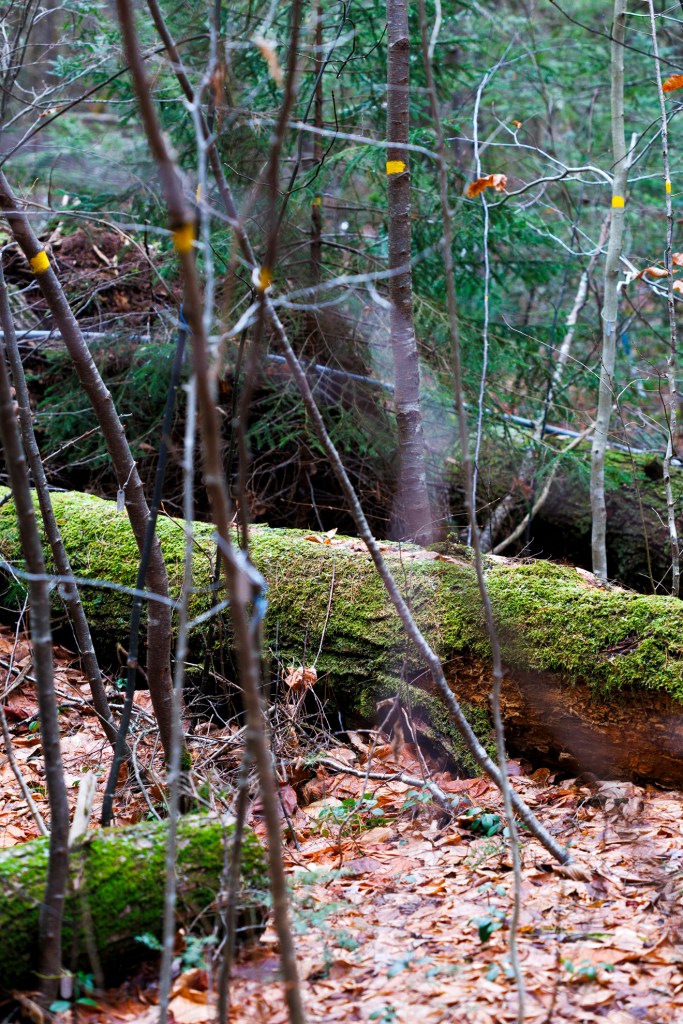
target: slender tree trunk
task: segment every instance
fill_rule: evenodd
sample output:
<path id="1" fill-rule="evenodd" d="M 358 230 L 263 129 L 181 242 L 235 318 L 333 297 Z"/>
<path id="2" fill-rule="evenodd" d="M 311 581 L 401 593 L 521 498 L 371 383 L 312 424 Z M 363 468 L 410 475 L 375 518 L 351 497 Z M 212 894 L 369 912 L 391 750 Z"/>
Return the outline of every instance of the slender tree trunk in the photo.
<path id="1" fill-rule="evenodd" d="M 674 454 L 673 444 L 676 433 L 677 405 L 678 401 L 676 374 L 677 362 L 677 334 L 672 253 L 673 245 L 674 219 L 671 189 L 668 136 L 668 124 L 659 58 L 654 7 L 653 0 L 649 1 L 653 49 L 660 106 L 662 150 L 667 220 L 667 230 L 665 256 L 665 264 L 667 271 L 667 299 L 670 335 L 670 342 L 667 366 L 667 376 L 669 395 L 668 403 L 667 446 L 664 461 L 664 481 L 667 506 L 667 519 L 671 550 L 672 572 L 672 595 L 678 597 L 680 589 L 680 554 L 676 518 L 676 512 L 671 479 L 671 460 Z"/>
<path id="2" fill-rule="evenodd" d="M 53 658 L 50 615 L 50 595 L 40 538 L 33 505 L 28 470 L 14 409 L 4 345 L 0 349 L 0 431 L 8 475 L 14 498 L 22 550 L 28 572 L 35 578 L 29 580 L 30 626 L 40 719 L 40 733 L 51 816 L 49 854 L 45 886 L 39 920 L 40 951 L 39 956 L 42 994 L 48 1003 L 55 997 L 62 970 L 62 925 L 68 868 L 68 847 L 69 813 L 61 756 L 58 714 L 54 689 Z"/>
<path id="3" fill-rule="evenodd" d="M 311 282 L 314 286 L 320 282 L 321 276 L 323 207 L 322 206 L 322 194 L 318 193 L 312 201 L 311 216 L 311 242 L 310 247 L 311 269 Z M 321 66 L 323 59 L 323 9 L 322 0 L 318 0 L 316 12 L 315 49 L 316 57 L 316 69 Z M 314 106 L 314 128 L 321 130 L 323 126 L 323 76 L 320 74 L 316 82 Z M 319 168 L 323 158 L 323 135 L 313 134 L 313 159 L 315 168 Z"/>
<path id="4" fill-rule="evenodd" d="M 508 775 L 504 727 L 501 706 L 501 696 L 504 675 L 501 644 L 485 573 L 476 514 L 475 481 L 471 468 L 466 467 L 466 503 L 476 579 L 488 638 L 491 646 L 492 687 L 489 696 L 495 729 L 497 766 L 504 803 L 513 869 L 514 887 L 513 904 L 509 927 L 509 958 L 517 992 L 517 1024 L 523 1024 L 525 1016 L 525 981 L 518 954 L 517 933 L 520 918 L 522 885 L 520 849 L 513 797 Z M 419 5 L 422 51 L 432 115 L 436 134 L 436 146 L 439 159 L 439 193 L 444 234 L 443 239 L 444 267 L 446 280 L 449 328 L 453 358 L 454 399 L 458 418 L 460 446 L 463 453 L 470 452 L 462 369 L 460 334 L 453 256 L 454 241 L 449 200 L 447 169 L 447 153 L 433 71 L 433 54 L 427 40 L 427 26 L 424 0 L 420 0 Z M 483 408 L 485 373 L 484 364 L 479 406 L 480 417 Z"/>
<path id="5" fill-rule="evenodd" d="M 149 510 L 141 481 L 111 395 L 102 380 L 48 257 L 32 229 L 27 215 L 15 198 L 4 174 L 0 170 L 0 204 L 14 237 L 31 266 L 73 362 L 75 371 L 97 417 L 114 467 L 120 489 L 124 491 L 126 508 L 139 549 L 143 550 Z M 171 742 L 173 705 L 170 659 L 172 631 L 171 630 L 171 607 L 150 601 L 148 616 L 148 637 L 147 670 L 151 696 L 164 750 L 169 751 Z M 159 542 L 155 539 L 152 549 L 147 580 L 149 590 L 163 596 L 168 596 L 168 578 Z"/>
<path id="6" fill-rule="evenodd" d="M 278 936 L 286 1002 L 291 1024 L 304 1024 L 305 1019 L 289 913 L 286 879 L 282 854 L 277 787 L 267 736 L 261 690 L 261 655 L 259 643 L 259 616 L 263 611 L 265 582 L 248 561 L 245 552 L 235 552 L 230 536 L 231 507 L 220 451 L 220 425 L 216 406 L 215 379 L 212 374 L 202 312 L 201 290 L 194 258 L 194 219 L 184 196 L 179 174 L 160 126 L 140 52 L 130 0 L 117 0 L 116 5 L 126 56 L 149 146 L 160 174 L 171 228 L 184 279 L 185 311 L 192 335 L 193 366 L 196 378 L 204 477 L 225 571 L 251 749 L 256 765 L 268 836 L 268 863 L 274 921 Z M 272 141 L 267 183 L 272 185 L 293 97 L 301 7 L 295 0 L 292 10 L 292 28 L 287 86 Z M 264 265 L 259 270 L 259 284 L 264 300 L 272 274 L 275 240 L 270 237 Z M 155 23 L 164 23 L 157 7 Z M 147 0 L 153 10 L 156 0 Z M 253 616 L 248 612 L 253 603 Z"/>
<path id="7" fill-rule="evenodd" d="M 603 340 L 600 373 L 598 408 L 592 448 L 591 482 L 592 538 L 593 571 L 600 579 L 607 579 L 606 536 L 607 521 L 604 488 L 604 461 L 614 397 L 613 383 L 616 353 L 616 326 L 618 311 L 618 281 L 624 229 L 624 212 L 628 165 L 624 125 L 624 49 L 626 0 L 615 0 L 612 35 L 611 64 L 611 110 L 613 169 L 612 211 L 604 280 L 603 321 Z"/>
<path id="8" fill-rule="evenodd" d="M 46 536 L 50 546 L 58 573 L 64 577 L 72 577 L 72 571 L 53 510 L 47 481 L 33 427 L 28 390 L 14 327 L 4 275 L 0 263 L 0 324 L 4 333 L 4 341 L 16 394 L 23 443 L 37 495 Z M 114 744 L 116 735 L 116 729 L 106 695 L 103 681 L 88 624 L 77 587 L 73 584 L 65 583 L 60 589 L 75 636 L 84 671 L 89 683 L 94 707 L 109 741 Z"/>
<path id="9" fill-rule="evenodd" d="M 410 46 L 408 20 L 408 0 L 387 0 L 386 8 L 388 40 L 387 85 L 387 148 L 389 269 L 393 272 L 389 280 L 389 292 L 391 304 L 390 328 L 394 365 L 395 402 L 399 441 L 399 469 L 396 502 L 396 528 L 401 535 L 427 544 L 435 534 L 427 484 L 423 429 L 420 401 L 419 359 L 413 321 L 411 255 L 411 209 L 410 176 L 406 146 L 409 140 L 410 62 Z"/>

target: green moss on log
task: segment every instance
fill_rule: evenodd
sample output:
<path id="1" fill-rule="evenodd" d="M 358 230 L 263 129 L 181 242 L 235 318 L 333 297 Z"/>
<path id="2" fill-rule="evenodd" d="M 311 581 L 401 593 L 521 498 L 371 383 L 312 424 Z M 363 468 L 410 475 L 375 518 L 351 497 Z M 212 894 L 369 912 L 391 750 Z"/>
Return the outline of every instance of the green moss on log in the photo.
<path id="1" fill-rule="evenodd" d="M 155 822 L 88 833 L 70 854 L 70 888 L 65 907 L 63 945 L 65 965 L 91 970 L 87 952 L 94 947 L 104 971 L 147 953 L 136 937 L 148 932 L 159 939 L 162 934 L 167 823 Z M 4 938 L 0 942 L 0 989 L 30 987 L 36 984 L 39 909 L 45 882 L 48 853 L 48 839 L 38 839 L 0 852 L 0 925 Z M 215 912 L 225 860 L 225 844 L 229 841 L 234 827 L 208 817 L 181 818 L 178 833 L 178 895 L 177 914 L 180 923 L 189 926 Z M 242 853 L 241 916 L 244 924 L 257 930 L 262 926 L 268 885 L 263 851 L 256 837 L 247 829 Z"/>
<path id="2" fill-rule="evenodd" d="M 638 595 L 615 588 L 599 588 L 582 585 L 583 579 L 574 568 L 539 561 L 507 568 L 498 567 L 488 572 L 488 581 L 499 625 L 504 635 L 507 658 L 517 664 L 524 662 L 540 672 L 558 672 L 573 679 L 587 682 L 604 696 L 614 691 L 642 688 L 664 690 L 678 701 L 683 701 L 683 602 L 667 597 Z"/>
<path id="3" fill-rule="evenodd" d="M 541 561 L 529 562 L 489 558 L 486 574 L 507 668 L 512 672 L 552 673 L 566 683 L 589 686 L 596 699 L 612 699 L 615 692 L 661 692 L 678 702 L 683 700 L 683 603 L 670 598 L 641 595 L 613 587 L 600 587 L 592 577 L 573 568 Z M 332 545 L 310 542 L 303 533 L 258 526 L 251 530 L 251 554 L 269 584 L 265 639 L 283 663 L 295 663 L 321 648 L 317 664 L 322 698 L 332 692 L 339 706 L 368 713 L 377 701 L 409 685 L 406 698 L 422 711 L 430 694 L 423 693 L 424 665 L 409 642 L 363 545 L 354 540 Z M 490 653 L 473 569 L 466 554 L 444 562 L 434 553 L 387 545 L 386 556 L 423 632 L 448 668 L 457 693 L 459 667 L 468 661 L 486 665 Z M 126 518 L 111 502 L 76 494 L 54 494 L 54 505 L 76 574 L 133 585 L 138 558 Z M 130 598 L 113 590 L 82 589 L 85 608 L 100 644 L 126 639 Z M 208 590 L 213 553 L 212 528 L 197 523 L 193 615 L 210 607 L 211 596 Z M 158 526 L 174 594 L 178 592 L 182 570 L 184 535 L 180 523 L 163 518 Z M 12 563 L 21 563 L 13 505 L 0 507 L 0 553 Z M 445 736 L 450 731 L 433 704 L 429 718 Z M 206 640 L 205 625 L 193 637 L 197 651 Z M 219 643 L 229 632 L 227 615 Z M 481 690 L 488 685 L 482 673 Z"/>

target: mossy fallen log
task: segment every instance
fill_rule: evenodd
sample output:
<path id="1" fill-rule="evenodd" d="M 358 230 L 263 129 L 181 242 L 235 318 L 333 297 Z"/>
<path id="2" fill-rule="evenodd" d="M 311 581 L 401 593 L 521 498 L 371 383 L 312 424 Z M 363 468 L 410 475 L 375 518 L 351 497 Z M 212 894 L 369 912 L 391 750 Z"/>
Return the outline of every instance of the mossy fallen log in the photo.
<path id="1" fill-rule="evenodd" d="M 506 667 L 503 701 L 509 747 L 538 761 L 565 762 L 569 768 L 683 786 L 683 603 L 663 596 L 647 596 L 601 585 L 587 572 L 546 562 L 488 558 L 486 574 Z M 414 718 L 426 723 L 434 736 L 453 740 L 457 757 L 463 752 L 423 665 L 410 645 L 362 542 L 334 538 L 332 543 L 314 542 L 303 533 L 259 526 L 251 530 L 251 556 L 269 583 L 265 643 L 285 666 L 317 657 L 320 697 L 332 697 L 342 712 L 374 716 L 377 701 L 399 693 Z M 423 631 L 444 662 L 450 685 L 487 737 L 490 646 L 485 631 L 475 576 L 465 548 L 452 557 L 387 543 L 385 553 Z M 55 510 L 75 574 L 133 586 L 138 555 L 125 517 L 112 502 L 74 493 L 54 495 Z M 130 599 L 121 592 L 83 587 L 83 601 L 101 651 L 118 639 L 125 644 Z M 198 615 L 211 607 L 212 528 L 196 523 L 195 589 L 191 614 Z M 182 571 L 184 535 L 179 522 L 162 518 L 159 529 L 173 591 L 178 592 Z M 11 563 L 20 564 L 20 550 L 12 505 L 0 506 L 0 553 Z M 194 661 L 200 663 L 209 632 L 205 621 L 193 633 Z M 225 612 L 212 643 L 229 644 L 229 614 Z"/>
<path id="2" fill-rule="evenodd" d="M 120 972 L 121 966 L 149 955 L 149 949 L 137 939 L 146 933 L 160 939 L 162 931 L 165 875 L 164 862 L 168 830 L 165 822 L 148 823 L 91 832 L 75 845 L 70 855 L 70 884 L 65 907 L 63 945 L 65 966 L 92 971 L 94 958 L 105 975 Z M 49 840 L 40 838 L 0 852 L 0 991 L 36 987 L 39 909 L 45 882 Z M 178 922 L 189 927 L 215 919 L 225 861 L 225 843 L 229 843 L 233 827 L 205 816 L 181 819 L 178 835 Z M 243 847 L 239 916 L 244 928 L 240 935 L 258 934 L 265 920 L 265 896 L 268 884 L 263 851 L 254 834 L 247 830 Z"/>
<path id="3" fill-rule="evenodd" d="M 530 502 L 538 498 L 551 469 L 555 467 L 556 475 L 545 503 L 533 520 L 530 532 L 504 552 L 507 556 L 523 549 L 541 556 L 587 566 L 591 565 L 590 442 L 585 442 L 566 456 L 558 455 L 564 443 L 560 437 L 547 437 L 537 450 L 539 468 L 536 488 L 532 496 L 528 481 L 520 480 L 519 473 L 530 441 L 528 432 L 511 426 L 506 432 L 490 432 L 486 437 L 480 463 L 479 500 L 486 513 L 482 515 L 482 523 L 500 500 L 510 494 L 517 498 L 513 511 L 496 538 L 496 543 L 503 540 L 529 511 Z M 671 580 L 671 558 L 661 455 L 624 452 L 608 448 L 605 457 L 605 497 L 607 513 L 607 552 L 609 577 L 643 593 L 666 592 Z M 673 466 L 671 477 L 675 504 L 680 509 L 683 496 L 683 469 Z M 683 527 L 683 517 L 679 517 L 679 532 Z"/>

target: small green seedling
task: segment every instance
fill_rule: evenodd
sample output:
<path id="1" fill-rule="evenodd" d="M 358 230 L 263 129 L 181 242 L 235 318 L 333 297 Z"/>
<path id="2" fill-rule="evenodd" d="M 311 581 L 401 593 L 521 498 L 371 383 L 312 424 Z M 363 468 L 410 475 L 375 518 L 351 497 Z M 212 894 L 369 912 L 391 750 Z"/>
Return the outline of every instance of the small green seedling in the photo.
<path id="1" fill-rule="evenodd" d="M 369 1020 L 377 1022 L 377 1024 L 393 1024 L 397 1016 L 397 1011 L 392 1005 L 387 1005 L 369 1014 Z"/>
<path id="2" fill-rule="evenodd" d="M 564 960 L 564 966 L 568 973 L 574 975 L 575 981 L 593 981 L 597 980 L 601 970 L 609 973 L 615 971 L 615 966 L 607 962 L 603 962 L 593 963 L 588 960 L 582 960 L 578 965 L 574 965 L 571 960 Z"/>
<path id="3" fill-rule="evenodd" d="M 374 796 L 367 794 L 358 799 L 350 798 L 343 799 L 340 806 L 324 808 L 317 817 L 317 823 L 322 836 L 328 836 L 334 827 L 343 827 L 346 834 L 359 834 L 365 830 L 387 824 L 387 819 L 383 811 L 378 805 L 378 801 Z"/>
<path id="4" fill-rule="evenodd" d="M 70 1010 L 75 1006 L 84 1006 L 98 1008 L 98 1004 L 92 997 L 95 991 L 94 975 L 88 973 L 78 972 L 65 978 L 72 990 L 70 998 L 63 998 L 53 1001 L 48 1008 L 51 1013 L 62 1013 Z"/>
<path id="5" fill-rule="evenodd" d="M 431 804 L 433 800 L 431 793 L 427 789 L 419 790 L 414 789 L 408 791 L 405 795 L 403 803 L 400 811 L 405 812 L 411 810 L 420 810 Z"/>
<path id="6" fill-rule="evenodd" d="M 467 810 L 465 814 L 466 823 L 473 832 L 477 832 L 487 837 L 491 837 L 501 832 L 503 828 L 503 824 L 499 815 L 478 807 L 474 807 Z"/>
<path id="7" fill-rule="evenodd" d="M 488 942 L 494 932 L 502 928 L 506 917 L 505 912 L 502 908 L 495 907 L 491 907 L 490 913 L 484 916 L 471 919 L 470 923 L 474 923 L 477 927 L 479 939 L 483 943 Z"/>

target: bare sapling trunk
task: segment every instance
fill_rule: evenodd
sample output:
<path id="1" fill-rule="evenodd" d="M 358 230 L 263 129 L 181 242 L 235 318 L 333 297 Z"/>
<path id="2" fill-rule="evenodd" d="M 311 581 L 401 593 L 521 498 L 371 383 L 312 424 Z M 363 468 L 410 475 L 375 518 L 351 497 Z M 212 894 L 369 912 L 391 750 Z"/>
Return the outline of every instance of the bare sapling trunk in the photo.
<path id="1" fill-rule="evenodd" d="M 389 279 L 391 343 L 394 363 L 394 393 L 399 445 L 399 464 L 396 503 L 396 527 L 400 535 L 427 544 L 435 535 L 427 482 L 423 426 L 420 399 L 419 361 L 413 315 L 411 256 L 411 187 L 408 161 L 410 81 L 410 47 L 408 17 L 408 0 L 387 0 L 386 9 L 388 41 L 387 60 L 387 142 L 386 168 L 388 183 L 388 234 L 389 268 L 393 275 Z"/>
<path id="2" fill-rule="evenodd" d="M 179 173 L 159 124 L 137 39 L 132 6 L 129 0 L 117 0 L 117 12 L 139 109 L 151 152 L 159 171 L 168 211 L 169 224 L 184 278 L 185 313 L 191 332 L 205 482 L 217 531 L 226 579 L 249 736 L 248 741 L 256 766 L 268 837 L 268 862 L 275 927 L 278 935 L 286 1001 L 291 1024 L 304 1024 L 305 1016 L 298 977 L 295 949 L 290 925 L 286 881 L 282 854 L 277 787 L 265 726 L 265 717 L 261 694 L 261 654 L 258 642 L 259 616 L 264 613 L 264 582 L 243 553 L 235 551 L 230 538 L 231 507 L 221 456 L 221 434 L 203 316 L 200 283 L 193 255 L 195 218 L 185 198 Z M 290 42 L 290 74 L 285 99 L 291 102 L 292 72 L 296 59 L 300 6 L 296 2 L 292 12 L 293 33 Z M 263 275 L 261 279 L 263 291 L 269 286 Z M 158 10 L 157 20 L 163 22 Z"/>
<path id="3" fill-rule="evenodd" d="M 178 611 L 178 627 L 174 675 L 174 694 L 177 704 L 177 721 L 180 721 L 185 672 L 189 649 L 188 638 L 189 604 L 193 583 L 194 535 L 193 531 L 194 507 L 194 464 L 196 437 L 196 387 L 193 379 L 187 387 L 187 398 L 183 455 L 183 503 L 185 542 L 183 579 Z M 175 949 L 177 899 L 177 830 L 180 804 L 181 763 L 183 748 L 183 733 L 178 729 L 174 735 L 168 770 L 168 791 L 169 833 L 166 854 L 166 878 L 164 904 L 163 947 L 159 988 L 160 1024 L 166 1024 L 171 990 L 173 957 Z"/>
<path id="4" fill-rule="evenodd" d="M 604 278 L 603 321 L 603 338 L 600 371 L 598 406 L 593 437 L 590 490 L 592 518 L 592 562 L 594 574 L 605 581 L 608 573 L 606 550 L 607 521 L 604 486 L 604 462 L 614 398 L 614 373 L 616 354 L 616 330 L 618 310 L 618 282 L 622 252 L 628 164 L 624 124 L 624 49 L 626 0 L 615 0 L 612 33 L 611 62 L 611 113 L 613 168 L 612 209 Z"/>
<path id="5" fill-rule="evenodd" d="M 665 255 L 665 266 L 667 270 L 667 297 L 670 339 L 667 367 L 668 396 L 667 409 L 667 445 L 663 465 L 663 474 L 667 507 L 667 520 L 671 550 L 672 572 L 672 595 L 678 597 L 680 590 L 680 554 L 676 520 L 676 512 L 671 480 L 671 460 L 674 454 L 673 444 L 675 439 L 678 400 L 676 374 L 677 366 L 677 330 L 674 291 L 674 270 L 672 254 L 673 246 L 674 219 L 671 189 L 668 137 L 668 124 L 659 58 L 654 7 L 653 0 L 649 0 L 652 40 L 660 107 L 662 150 L 667 220 L 667 229 Z"/>
<path id="6" fill-rule="evenodd" d="M 56 995 L 62 970 L 62 941 L 61 936 L 68 868 L 69 813 L 61 755 L 58 713 L 54 685 L 54 673 L 50 615 L 50 596 L 48 579 L 32 499 L 28 469 L 13 404 L 4 344 L 0 348 L 0 432 L 10 484 L 14 498 L 23 555 L 29 575 L 30 629 L 40 720 L 40 732 L 50 810 L 50 836 L 48 870 L 39 923 L 40 943 L 39 971 L 43 996 L 48 1004 Z"/>
<path id="7" fill-rule="evenodd" d="M 515 812 L 515 794 L 510 785 L 501 706 L 501 692 L 504 675 L 500 640 L 493 615 L 493 609 L 485 576 L 475 502 L 475 481 L 472 462 L 469 455 L 469 441 L 461 357 L 459 324 L 453 256 L 453 238 L 447 172 L 447 152 L 433 72 L 433 44 L 428 45 L 425 0 L 419 0 L 419 7 L 422 51 L 432 116 L 436 134 L 436 147 L 439 158 L 439 193 L 443 225 L 443 249 L 446 283 L 449 329 L 452 350 L 454 394 L 465 473 L 465 501 L 479 593 L 488 637 L 490 641 L 493 681 L 490 700 L 495 729 L 498 782 L 503 797 L 513 868 L 514 887 L 513 904 L 509 930 L 509 956 L 517 994 L 517 1024 L 524 1024 L 526 995 L 524 977 L 519 958 L 517 938 L 521 909 L 522 880 L 520 847 Z M 483 393 L 480 393 L 480 410 L 483 406 Z"/>
<path id="8" fill-rule="evenodd" d="M 46 535 L 59 575 L 68 579 L 73 575 L 53 509 L 48 485 L 33 427 L 29 395 L 13 322 L 4 276 L 0 263 L 0 322 L 16 395 L 23 444 L 37 496 Z M 88 680 L 94 707 L 109 742 L 114 744 L 116 736 L 116 728 L 105 692 L 105 688 L 87 620 L 76 585 L 68 582 L 62 584 L 60 591 L 73 629 L 84 672 Z"/>
<path id="9" fill-rule="evenodd" d="M 320 283 L 321 278 L 323 210 L 322 194 L 318 194 L 313 198 L 311 211 L 310 244 L 311 281 L 313 285 Z M 323 127 L 323 106 L 324 102 L 323 83 L 323 75 L 319 72 L 315 85 L 314 108 L 314 126 L 321 131 Z M 315 51 L 316 65 L 321 66 L 323 59 L 323 0 L 319 0 L 316 11 Z M 323 139 L 322 134 L 315 134 L 313 138 L 313 165 L 319 169 L 323 158 Z"/>
<path id="10" fill-rule="evenodd" d="M 33 231 L 26 212 L 14 196 L 4 174 L 0 170 L 0 207 L 4 212 L 14 238 L 29 262 L 71 358 L 76 372 L 96 416 L 109 452 L 120 489 L 125 495 L 125 505 L 140 553 L 144 550 L 149 511 L 142 484 L 121 422 L 110 394 L 99 373 L 47 254 Z M 149 602 L 147 640 L 147 677 L 162 744 L 166 752 L 171 746 L 173 704 L 170 659 L 172 636 L 170 606 L 157 602 Z M 146 583 L 149 591 L 168 598 L 168 578 L 160 546 L 156 538 L 152 545 Z"/>
<path id="11" fill-rule="evenodd" d="M 161 507 L 175 407 L 175 401 L 183 366 L 188 330 L 181 314 L 176 346 L 166 400 L 152 498 L 136 576 L 135 591 L 131 612 L 126 669 L 126 684 L 113 758 L 102 803 L 101 823 L 105 828 L 111 824 L 114 802 L 120 767 L 126 754 L 126 740 L 132 716 L 137 675 L 140 639 L 140 628 L 144 604 L 143 592 L 155 545 L 159 542 L 156 534 L 159 511 Z M 180 706 L 174 706 L 171 715 L 171 730 L 170 747 L 165 745 L 166 762 L 170 769 L 175 749 L 175 738 L 182 735 L 181 711 Z"/>

